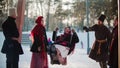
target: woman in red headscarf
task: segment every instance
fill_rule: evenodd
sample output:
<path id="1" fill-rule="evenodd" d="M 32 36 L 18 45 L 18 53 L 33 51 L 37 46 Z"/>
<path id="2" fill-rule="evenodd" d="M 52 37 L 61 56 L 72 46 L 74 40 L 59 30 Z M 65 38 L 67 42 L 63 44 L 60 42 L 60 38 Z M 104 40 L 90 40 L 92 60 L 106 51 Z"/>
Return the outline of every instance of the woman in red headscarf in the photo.
<path id="1" fill-rule="evenodd" d="M 48 64 L 47 55 L 46 47 L 48 43 L 47 42 L 47 38 L 45 29 L 44 25 L 43 18 L 44 17 L 40 16 L 36 19 L 35 23 L 36 21 L 36 25 L 31 32 L 31 36 L 33 39 L 32 40 L 33 44 L 30 50 L 32 52 L 32 56 L 30 68 L 48 68 Z"/>

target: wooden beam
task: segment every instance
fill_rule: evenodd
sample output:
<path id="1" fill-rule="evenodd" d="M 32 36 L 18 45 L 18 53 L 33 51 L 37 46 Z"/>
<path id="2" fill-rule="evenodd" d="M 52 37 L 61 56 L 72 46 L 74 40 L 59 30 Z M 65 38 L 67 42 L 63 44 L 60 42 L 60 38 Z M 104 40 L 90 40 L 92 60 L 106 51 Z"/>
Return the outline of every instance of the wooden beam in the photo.
<path id="1" fill-rule="evenodd" d="M 24 17 L 25 5 L 25 0 L 18 0 L 17 8 L 17 12 L 18 16 L 17 15 L 17 19 L 16 23 L 17 21 L 17 26 L 19 30 L 20 35 L 19 40 L 19 42 L 21 42 L 22 34 L 22 29 L 24 21 Z"/>
<path id="2" fill-rule="evenodd" d="M 118 68 L 120 68 L 120 0 L 118 0 Z"/>

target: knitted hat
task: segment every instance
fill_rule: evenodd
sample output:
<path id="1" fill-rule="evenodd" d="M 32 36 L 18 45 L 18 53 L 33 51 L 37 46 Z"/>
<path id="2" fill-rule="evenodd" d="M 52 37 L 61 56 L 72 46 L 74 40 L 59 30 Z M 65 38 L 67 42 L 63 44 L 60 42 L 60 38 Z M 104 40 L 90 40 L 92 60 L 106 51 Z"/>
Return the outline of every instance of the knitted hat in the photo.
<path id="1" fill-rule="evenodd" d="M 16 8 L 12 7 L 10 7 L 9 10 L 9 14 L 7 15 L 12 16 L 17 16 L 17 12 Z"/>

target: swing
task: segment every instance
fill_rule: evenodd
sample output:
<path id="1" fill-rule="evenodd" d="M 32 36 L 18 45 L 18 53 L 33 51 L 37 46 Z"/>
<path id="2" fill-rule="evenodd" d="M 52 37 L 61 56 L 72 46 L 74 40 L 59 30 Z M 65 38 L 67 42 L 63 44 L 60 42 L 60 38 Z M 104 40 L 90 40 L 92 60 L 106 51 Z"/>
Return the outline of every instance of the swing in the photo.
<path id="1" fill-rule="evenodd" d="M 54 64 L 59 64 L 60 66 L 60 64 L 64 65 L 68 64 L 66 63 L 67 59 L 66 59 L 68 55 L 69 53 L 70 55 L 70 48 L 69 47 L 58 44 L 54 44 L 50 45 L 50 55 L 49 53 L 50 57 L 52 66 Z M 72 35 L 71 34 L 70 43 L 71 44 L 72 39 Z"/>
<path id="2" fill-rule="evenodd" d="M 69 49 L 71 48 L 57 44 L 53 44 L 55 45 L 51 45 L 50 50 L 50 54 L 51 64 L 59 64 L 66 65 L 66 63 L 65 59 L 67 56 L 69 52 Z"/>

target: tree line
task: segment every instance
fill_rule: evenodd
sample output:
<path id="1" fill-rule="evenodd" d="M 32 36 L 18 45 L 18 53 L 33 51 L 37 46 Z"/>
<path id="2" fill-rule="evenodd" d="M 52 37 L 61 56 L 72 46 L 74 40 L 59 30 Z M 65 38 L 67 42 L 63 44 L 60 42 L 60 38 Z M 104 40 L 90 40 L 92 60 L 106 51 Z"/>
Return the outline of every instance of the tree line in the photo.
<path id="1" fill-rule="evenodd" d="M 32 26 L 28 24 L 34 24 L 34 20 L 35 20 L 37 16 L 42 15 L 43 15 L 45 20 L 44 20 L 46 24 L 46 29 L 49 30 L 53 30 L 55 26 L 56 27 L 63 28 L 66 26 L 70 26 L 74 28 L 78 28 L 78 29 L 82 30 L 82 27 L 87 24 L 85 24 L 86 16 L 86 0 L 80 0 L 68 1 L 64 2 L 61 0 L 26 0 L 26 5 L 25 10 L 26 12 L 25 17 L 25 21 L 23 29 L 24 31 L 28 31 L 32 29 Z M 106 16 L 107 16 L 106 21 L 107 19 L 108 25 L 106 25 L 110 28 L 112 27 L 111 24 L 111 20 L 113 20 L 116 15 L 117 17 L 118 13 L 118 9 L 117 0 L 88 0 L 88 4 L 87 2 L 89 9 L 88 7 L 89 15 L 89 25 L 87 26 L 90 26 L 94 24 L 95 24 L 95 18 L 96 20 L 103 11 Z M 16 6 L 16 3 L 13 3 L 18 1 L 16 0 L 17 1 L 14 0 L 0 0 L 0 27 L 3 20 L 7 15 L 8 14 L 4 12 L 6 11 L 6 12 L 8 11 L 8 7 L 11 6 Z M 63 9 L 65 5 L 66 6 L 68 7 L 65 9 Z M 36 8 L 36 9 L 32 11 L 32 8 Z M 65 21 L 66 20 L 68 21 Z"/>

